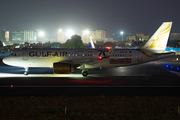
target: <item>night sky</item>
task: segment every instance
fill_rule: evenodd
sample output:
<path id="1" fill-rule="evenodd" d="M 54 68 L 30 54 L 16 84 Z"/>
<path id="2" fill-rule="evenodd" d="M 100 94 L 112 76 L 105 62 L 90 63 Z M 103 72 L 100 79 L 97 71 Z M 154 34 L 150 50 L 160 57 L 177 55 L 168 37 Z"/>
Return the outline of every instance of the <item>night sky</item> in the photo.
<path id="1" fill-rule="evenodd" d="M 122 30 L 126 33 L 144 33 L 152 35 L 162 23 L 162 22 L 171 21 L 173 22 L 172 31 L 170 32 L 180 33 L 180 0 L 0 0 L 0 30 L 4 29 L 7 30 L 13 31 L 34 30 L 38 29 L 50 33 L 50 36 L 56 36 L 57 31 L 61 28 L 65 31 L 68 29 L 73 29 L 77 33 L 81 34 L 81 31 L 85 29 L 94 30 L 107 30 L 108 36 L 106 37 L 111 37 L 112 33 L 117 34 Z"/>

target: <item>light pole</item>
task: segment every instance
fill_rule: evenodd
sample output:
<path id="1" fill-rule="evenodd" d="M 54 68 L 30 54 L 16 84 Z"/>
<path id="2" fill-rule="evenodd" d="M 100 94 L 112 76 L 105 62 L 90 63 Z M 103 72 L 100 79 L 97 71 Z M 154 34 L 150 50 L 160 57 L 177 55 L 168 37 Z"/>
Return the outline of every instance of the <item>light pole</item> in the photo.
<path id="1" fill-rule="evenodd" d="M 123 42 L 123 31 L 121 31 L 122 39 Z"/>

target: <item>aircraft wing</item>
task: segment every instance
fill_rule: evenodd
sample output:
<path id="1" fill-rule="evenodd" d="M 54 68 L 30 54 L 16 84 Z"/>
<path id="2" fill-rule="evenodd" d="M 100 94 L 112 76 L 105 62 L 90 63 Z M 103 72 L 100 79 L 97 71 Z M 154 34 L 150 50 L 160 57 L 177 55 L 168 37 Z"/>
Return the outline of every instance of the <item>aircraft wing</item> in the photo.
<path id="1" fill-rule="evenodd" d="M 98 59 L 90 58 L 78 58 L 80 59 L 70 60 L 65 60 L 60 62 L 63 63 L 83 63 L 81 64 L 86 63 L 84 64 L 89 63 L 95 61 L 101 63 L 99 62 L 103 62 L 97 58 Z M 106 59 L 108 58 L 103 58 Z"/>
<path id="2" fill-rule="evenodd" d="M 67 63 L 73 65 L 77 66 L 75 67 L 80 67 L 80 69 L 84 69 L 82 68 L 84 64 L 96 67 L 100 67 L 104 65 L 103 64 L 102 60 L 101 60 L 97 58 L 98 59 L 91 58 L 93 59 L 89 58 L 88 59 L 86 58 L 82 58 L 84 59 L 80 59 L 76 60 L 78 59 L 74 60 L 71 60 L 67 61 L 69 60 L 61 61 L 61 63 Z M 105 59 L 109 59 L 107 58 L 103 58 L 103 60 Z"/>

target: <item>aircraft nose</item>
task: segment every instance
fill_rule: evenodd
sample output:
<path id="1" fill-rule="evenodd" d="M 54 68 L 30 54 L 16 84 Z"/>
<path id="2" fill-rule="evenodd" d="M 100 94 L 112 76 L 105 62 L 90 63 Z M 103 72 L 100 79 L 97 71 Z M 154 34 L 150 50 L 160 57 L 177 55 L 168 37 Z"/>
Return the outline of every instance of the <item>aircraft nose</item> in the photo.
<path id="1" fill-rule="evenodd" d="M 12 61 L 13 60 L 9 57 L 4 57 L 6 58 L 2 58 L 4 59 L 2 60 L 4 64 L 10 65 Z"/>

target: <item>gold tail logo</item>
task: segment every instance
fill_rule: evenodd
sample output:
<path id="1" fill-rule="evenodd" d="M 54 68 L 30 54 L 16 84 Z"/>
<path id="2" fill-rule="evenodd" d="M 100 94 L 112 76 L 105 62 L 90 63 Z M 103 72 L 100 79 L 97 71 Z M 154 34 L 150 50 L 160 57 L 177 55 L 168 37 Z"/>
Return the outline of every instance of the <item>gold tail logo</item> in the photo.
<path id="1" fill-rule="evenodd" d="M 162 43 L 162 41 L 166 35 L 170 30 L 171 23 L 170 25 L 169 23 L 169 25 L 159 32 L 159 33 L 156 39 L 152 39 L 153 43 L 152 41 L 151 45 L 150 45 L 145 48 L 163 48 Z"/>

